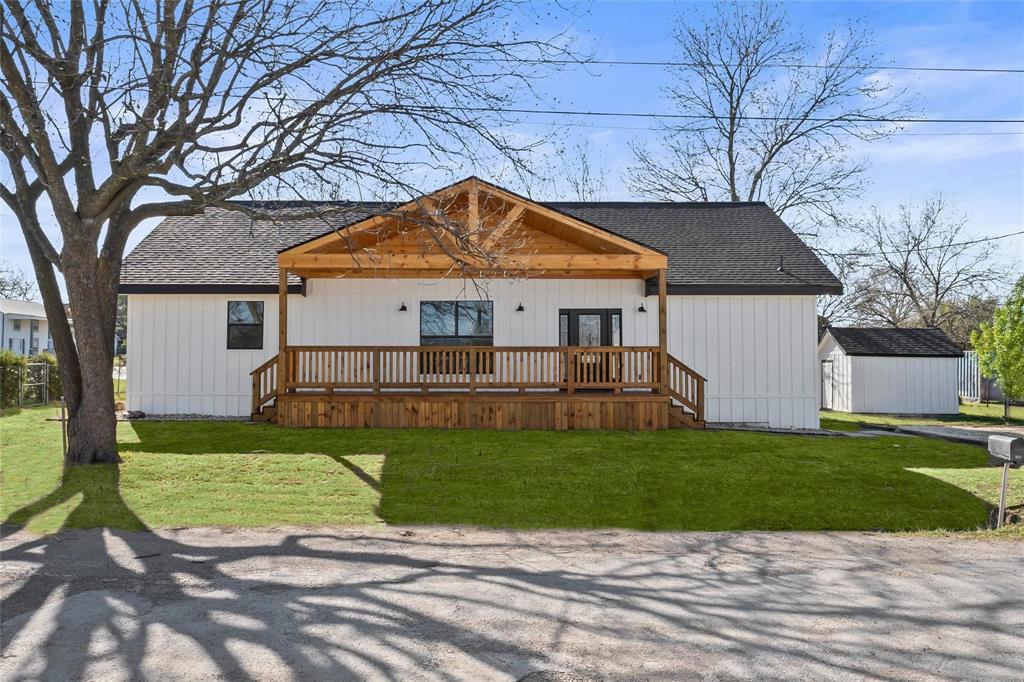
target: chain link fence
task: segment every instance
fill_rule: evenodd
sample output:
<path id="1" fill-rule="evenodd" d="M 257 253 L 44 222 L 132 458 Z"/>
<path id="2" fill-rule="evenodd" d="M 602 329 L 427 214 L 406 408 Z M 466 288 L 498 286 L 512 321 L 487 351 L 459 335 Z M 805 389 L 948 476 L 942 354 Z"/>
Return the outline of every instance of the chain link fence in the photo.
<path id="1" fill-rule="evenodd" d="M 49 365 L 44 362 L 21 365 L 7 366 L 0 366 L 0 388 L 3 394 L 0 398 L 0 403 L 4 407 L 28 407 L 47 404 L 50 400 L 49 391 Z"/>

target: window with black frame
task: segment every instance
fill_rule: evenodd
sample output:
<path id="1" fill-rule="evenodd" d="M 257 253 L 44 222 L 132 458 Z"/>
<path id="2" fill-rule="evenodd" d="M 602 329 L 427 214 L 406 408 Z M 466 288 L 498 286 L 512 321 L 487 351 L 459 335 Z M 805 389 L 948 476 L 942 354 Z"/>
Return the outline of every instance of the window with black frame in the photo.
<path id="1" fill-rule="evenodd" d="M 422 301 L 420 305 L 420 345 L 487 346 L 493 345 L 493 305 L 491 301 Z"/>
<path id="2" fill-rule="evenodd" d="M 227 335 L 227 349 L 250 350 L 263 350 L 263 343 L 264 305 L 262 301 L 228 301 Z"/>
<path id="3" fill-rule="evenodd" d="M 422 301 L 420 305 L 420 344 L 424 346 L 493 346 L 493 303 L 489 301 Z M 421 354 L 420 367 L 423 373 L 452 373 L 461 371 L 469 365 L 468 352 L 465 357 L 453 357 L 450 353 L 442 359 L 433 355 Z M 488 371 L 487 355 L 478 356 L 475 370 L 480 373 Z"/>

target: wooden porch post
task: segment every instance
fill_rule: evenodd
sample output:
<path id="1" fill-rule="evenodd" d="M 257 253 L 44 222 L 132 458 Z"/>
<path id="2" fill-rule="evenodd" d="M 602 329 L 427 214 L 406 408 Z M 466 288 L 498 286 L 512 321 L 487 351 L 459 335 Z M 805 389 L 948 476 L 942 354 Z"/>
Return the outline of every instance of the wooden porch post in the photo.
<path id="1" fill-rule="evenodd" d="M 659 349 L 659 393 L 668 394 L 668 379 L 669 375 L 668 368 L 667 339 L 667 293 L 666 270 L 661 268 L 658 273 Z"/>
<path id="2" fill-rule="evenodd" d="M 287 281 L 287 268 L 279 268 L 279 331 L 278 350 L 279 364 L 277 393 L 280 395 L 286 392 L 287 384 L 291 378 L 288 364 L 287 345 L 287 304 L 288 300 Z"/>

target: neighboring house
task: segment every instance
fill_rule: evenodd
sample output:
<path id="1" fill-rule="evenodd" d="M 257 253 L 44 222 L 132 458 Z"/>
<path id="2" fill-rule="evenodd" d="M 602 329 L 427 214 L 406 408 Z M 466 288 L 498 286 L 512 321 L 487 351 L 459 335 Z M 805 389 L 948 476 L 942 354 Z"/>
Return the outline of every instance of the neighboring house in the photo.
<path id="1" fill-rule="evenodd" d="M 21 355 L 37 355 L 42 351 L 53 352 L 53 345 L 43 305 L 36 302 L 5 299 L 0 299 L 0 346 Z"/>
<path id="2" fill-rule="evenodd" d="M 939 328 L 850 328 L 828 327 L 820 342 L 818 354 L 821 361 L 822 391 L 822 408 L 839 411 L 862 413 L 924 414 L 954 414 L 958 412 L 958 363 L 964 352 Z"/>
<path id="3" fill-rule="evenodd" d="M 816 296 L 841 293 L 841 284 L 819 259 L 764 203 L 534 202 L 474 177 L 400 207 L 358 202 L 327 218 L 254 222 L 240 212 L 211 208 L 199 216 L 164 219 L 125 259 L 120 291 L 128 296 L 128 408 L 147 412 L 272 417 L 282 424 L 538 428 L 660 428 L 716 422 L 761 424 L 784 428 L 817 428 L 820 385 L 816 352 Z M 462 278 L 450 255 L 475 248 L 493 254 L 489 260 L 469 257 L 472 279 Z M 458 226 L 463 245 L 436 228 L 440 220 Z M 276 202 L 274 210 L 296 210 L 301 204 Z"/>

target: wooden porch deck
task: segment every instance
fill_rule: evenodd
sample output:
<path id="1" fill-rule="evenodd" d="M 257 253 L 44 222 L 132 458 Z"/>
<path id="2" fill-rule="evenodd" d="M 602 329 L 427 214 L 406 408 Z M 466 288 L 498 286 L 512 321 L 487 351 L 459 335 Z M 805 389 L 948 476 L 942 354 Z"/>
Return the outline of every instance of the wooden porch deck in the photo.
<path id="1" fill-rule="evenodd" d="M 396 347 L 364 346 L 291 346 L 252 371 L 252 419 L 269 420 L 288 426 L 412 428 L 416 427 L 567 430 L 580 429 L 656 430 L 678 426 L 703 427 L 705 378 L 656 347 L 512 347 L 418 346 Z"/>

